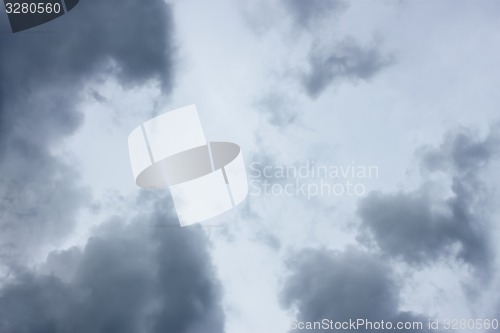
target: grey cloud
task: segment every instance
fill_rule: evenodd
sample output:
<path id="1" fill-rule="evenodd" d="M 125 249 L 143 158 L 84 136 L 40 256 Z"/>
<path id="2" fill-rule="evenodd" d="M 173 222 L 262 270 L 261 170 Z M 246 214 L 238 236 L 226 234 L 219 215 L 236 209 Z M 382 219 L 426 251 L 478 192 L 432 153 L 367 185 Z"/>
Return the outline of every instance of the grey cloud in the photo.
<path id="1" fill-rule="evenodd" d="M 302 75 L 302 83 L 308 95 L 312 98 L 318 97 L 326 88 L 335 83 L 347 80 L 368 80 L 393 62 L 393 57 L 382 52 L 377 44 L 365 46 L 362 46 L 357 42 L 351 38 L 346 38 L 340 42 L 331 50 L 323 51 L 312 48 L 309 57 L 309 70 Z"/>
<path id="2" fill-rule="evenodd" d="M 82 2 L 70 12 L 57 19 L 34 29 L 14 34 L 2 33 L 0 40 L 0 160 L 0 257 L 4 265 L 28 257 L 36 251 L 39 245 L 57 241 L 72 229 L 77 211 L 89 202 L 89 192 L 79 184 L 77 168 L 64 163 L 54 152 L 54 147 L 71 134 L 83 123 L 83 116 L 76 108 L 84 83 L 90 79 L 103 78 L 112 75 L 116 76 L 124 87 L 131 87 L 156 78 L 166 94 L 172 86 L 173 49 L 171 8 L 163 1 L 118 0 L 106 1 L 88 0 Z"/>
<path id="3" fill-rule="evenodd" d="M 59 161 L 48 153 L 45 147 L 19 139 L 15 140 L 9 137 L 9 147 L 3 155 L 4 161 L 0 162 L 1 170 L 8 177 L 1 179 L 0 224 L 0 257 L 4 264 L 10 264 L 17 260 L 21 254 L 32 254 L 31 250 L 37 249 L 37 244 L 47 244 L 53 239 L 61 238 L 72 230 L 74 214 L 89 197 L 88 191 L 79 187 L 77 183 L 78 176 L 75 170 L 66 164 Z"/>
<path id="4" fill-rule="evenodd" d="M 3 35 L 1 43 L 2 75 L 10 80 L 2 80 L 2 91 L 20 90 L 39 85 L 51 85 L 55 83 L 71 83 L 72 86 L 106 68 L 111 60 L 118 68 L 118 74 L 123 80 L 122 84 L 136 84 L 154 77 L 159 78 L 166 89 L 171 86 L 172 44 L 172 20 L 170 7 L 162 1 L 114 0 L 105 2 L 90 0 L 81 3 L 70 13 L 37 28 L 20 33 Z"/>
<path id="5" fill-rule="evenodd" d="M 499 153 L 500 139 L 500 125 L 494 124 L 491 128 L 488 136 L 483 139 L 479 138 L 477 133 L 467 128 L 461 128 L 456 131 L 445 134 L 444 142 L 438 148 L 426 146 L 419 149 L 417 153 L 421 158 L 421 162 L 423 170 L 430 171 L 441 171 L 450 172 L 462 176 L 474 176 L 493 158 L 497 157 Z"/>
<path id="6" fill-rule="evenodd" d="M 336 19 L 338 15 L 348 8 L 348 3 L 340 0 L 283 0 L 278 8 L 267 6 L 262 9 L 266 4 L 251 5 L 244 11 L 246 20 L 252 26 L 254 31 L 261 33 L 269 29 L 273 24 L 263 24 L 266 20 L 274 22 L 282 17 L 283 10 L 291 17 L 294 23 L 293 27 L 310 33 L 312 43 L 305 66 L 301 64 L 293 65 L 287 69 L 284 77 L 292 78 L 295 85 L 297 83 L 310 98 L 314 99 L 318 97 L 330 86 L 344 82 L 356 82 L 360 80 L 368 81 L 385 68 L 394 63 L 394 56 L 384 51 L 381 47 L 379 39 L 365 45 L 348 36 L 342 36 L 334 41 L 323 34 L 321 23 L 323 19 L 330 18 Z M 290 104 L 297 105 L 298 101 L 295 96 L 274 91 L 264 94 L 256 106 L 269 116 L 269 122 L 275 126 L 284 127 L 296 122 L 300 114 L 291 108 Z M 296 47 L 293 42 L 284 46 L 290 48 Z M 293 36 L 297 34 L 297 29 L 292 29 Z M 254 28 L 264 26 L 264 31 Z M 252 15 L 247 13 L 257 11 Z M 289 41 L 296 41 L 294 37 Z M 283 86 L 281 82 L 276 86 Z"/>
<path id="7" fill-rule="evenodd" d="M 160 230 L 149 226 L 152 219 L 173 219 L 162 210 L 141 214 L 128 221 L 117 218 L 103 225 L 89 240 L 83 250 L 73 248 L 66 251 L 52 253 L 46 263 L 45 274 L 33 272 L 24 272 L 0 291 L 0 331 L 6 333 L 77 332 L 114 332 L 121 333 L 134 332 L 219 333 L 224 331 L 224 316 L 221 304 L 221 288 L 208 252 L 209 243 L 201 228 L 170 228 Z M 156 200 L 165 202 L 165 197 Z"/>
<path id="8" fill-rule="evenodd" d="M 284 5 L 292 17 L 295 24 L 303 28 L 308 28 L 322 18 L 341 12 L 349 6 L 345 1 L 337 0 L 284 0 Z"/>
<path id="9" fill-rule="evenodd" d="M 322 22 L 326 22 L 329 18 L 334 18 L 348 8 L 348 2 L 340 0 L 283 0 L 272 2 L 261 0 L 252 0 L 239 3 L 238 4 L 242 17 L 245 22 L 254 33 L 260 35 L 280 26 L 279 22 L 289 19 L 291 22 L 291 26 L 295 34 L 302 31 L 313 31 L 319 27 Z"/>
<path id="10" fill-rule="evenodd" d="M 418 150 L 418 155 L 421 159 L 421 171 L 425 178 L 439 171 L 450 178 L 452 195 L 449 199 L 435 197 L 431 180 L 427 180 L 419 189 L 411 192 L 386 193 L 374 192 L 359 202 L 359 212 L 364 230 L 372 234 L 376 243 L 385 254 L 402 258 L 410 263 L 424 264 L 450 254 L 458 247 L 457 258 L 479 269 L 479 272 L 488 273 L 492 260 L 491 240 L 488 234 L 489 217 L 486 212 L 487 204 L 487 188 L 481 179 L 482 170 L 498 153 L 500 139 L 496 126 L 484 140 L 472 132 L 464 129 L 448 134 L 440 148 L 423 147 Z"/>
<path id="11" fill-rule="evenodd" d="M 296 122 L 297 120 L 298 112 L 295 108 L 293 98 L 283 93 L 271 92 L 256 101 L 256 108 L 264 114 L 268 116 L 269 122 L 273 125 L 279 127 L 285 127 Z"/>
<path id="12" fill-rule="evenodd" d="M 347 321 L 359 318 L 371 321 L 390 321 L 394 323 L 401 321 L 423 321 L 423 317 L 410 312 L 399 311 L 399 287 L 391 275 L 391 269 L 382 260 L 360 251 L 352 248 L 342 252 L 334 252 L 323 250 L 309 249 L 301 251 L 290 260 L 289 266 L 291 273 L 285 282 L 282 292 L 283 305 L 287 308 L 297 310 L 296 321 L 309 322 L 320 321 L 325 318 L 336 321 Z M 372 331 L 362 329 L 359 331 Z"/>

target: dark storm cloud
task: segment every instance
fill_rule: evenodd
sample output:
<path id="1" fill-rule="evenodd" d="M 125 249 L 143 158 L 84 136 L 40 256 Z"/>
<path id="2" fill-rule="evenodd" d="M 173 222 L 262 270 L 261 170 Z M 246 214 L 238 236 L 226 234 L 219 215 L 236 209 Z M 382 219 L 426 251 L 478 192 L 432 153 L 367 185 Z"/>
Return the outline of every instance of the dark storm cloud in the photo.
<path id="1" fill-rule="evenodd" d="M 316 322 L 326 318 L 330 320 L 343 322 L 360 318 L 372 321 L 391 321 L 395 324 L 399 321 L 424 321 L 423 317 L 412 313 L 399 311 L 399 288 L 391 275 L 391 269 L 380 259 L 354 249 L 349 249 L 344 252 L 332 252 L 324 250 L 307 249 L 297 254 L 290 260 L 289 267 L 292 274 L 286 279 L 282 294 L 283 305 L 287 308 L 297 310 L 296 321 L 307 322 Z M 374 331 L 361 329 L 358 331 Z"/>
<path id="2" fill-rule="evenodd" d="M 114 74 L 126 88 L 146 82 L 156 78 L 166 93 L 172 85 L 172 21 L 170 7 L 161 0 L 113 0 L 109 1 L 87 0 L 82 2 L 70 12 L 55 20 L 34 29 L 14 34 L 4 32 L 0 34 L 0 174 L 0 257 L 4 264 L 30 254 L 41 244 L 59 238 L 72 229 L 76 212 L 88 202 L 89 196 L 79 184 L 77 169 L 61 161 L 53 149 L 67 136 L 72 134 L 83 122 L 83 117 L 76 107 L 84 84 L 90 79 L 104 78 Z M 2 28 L 6 27 L 6 16 L 1 14 Z"/>
<path id="3" fill-rule="evenodd" d="M 47 261 L 45 270 L 47 274 L 38 274 L 34 272 L 24 272 L 13 282 L 6 285 L 0 292 L 0 331 L 5 333 L 24 332 L 36 333 L 53 332 L 160 333 L 170 332 L 181 333 L 219 333 L 224 331 L 224 317 L 221 305 L 221 290 L 209 255 L 207 238 L 200 228 L 150 228 L 151 224 L 158 220 L 172 219 L 165 208 L 166 198 L 157 199 L 158 206 L 162 209 L 142 213 L 128 221 L 119 218 L 102 225 L 82 250 L 75 248 L 65 251 L 52 253 Z"/>
<path id="4" fill-rule="evenodd" d="M 111 62 L 115 63 L 118 68 L 118 73 L 124 84 L 136 84 L 154 77 L 158 78 L 167 90 L 171 85 L 171 78 L 172 22 L 170 7 L 161 0 L 140 1 L 136 0 L 113 0 L 104 2 L 95 0 L 82 1 L 72 12 L 34 29 L 15 34 L 3 34 L 1 40 L 2 76 L 2 90 L 10 91 L 15 90 L 19 93 L 29 87 L 40 85 L 49 85 L 65 82 L 74 85 L 95 74 Z"/>
<path id="5" fill-rule="evenodd" d="M 348 4 L 344 1 L 338 0 L 283 0 L 284 4 L 294 21 L 294 23 L 303 28 L 309 28 L 314 23 L 320 19 L 342 11 L 347 8 Z"/>
<path id="6" fill-rule="evenodd" d="M 318 97 L 326 88 L 335 83 L 345 81 L 368 80 L 393 62 L 392 56 L 383 53 L 378 44 L 363 46 L 351 38 L 346 38 L 331 50 L 323 51 L 312 48 L 309 57 L 309 68 L 308 72 L 302 75 L 302 83 L 308 95 L 312 98 Z"/>
<path id="7" fill-rule="evenodd" d="M 373 192 L 360 202 L 359 212 L 363 225 L 373 236 L 380 249 L 388 255 L 402 258 L 410 263 L 425 263 L 453 253 L 454 249 L 458 246 L 457 258 L 487 273 L 492 260 L 491 241 L 488 234 L 489 220 L 487 213 L 487 187 L 481 178 L 483 170 L 499 152 L 500 142 L 498 127 L 493 127 L 491 133 L 483 140 L 474 133 L 464 129 L 448 134 L 442 145 L 436 148 L 424 147 L 418 150 L 418 155 L 421 159 L 422 175 L 426 177 L 438 173 L 446 175 L 451 183 L 452 196 L 446 199 L 436 196 L 430 183 L 426 182 L 417 190 L 410 192 L 387 193 Z"/>

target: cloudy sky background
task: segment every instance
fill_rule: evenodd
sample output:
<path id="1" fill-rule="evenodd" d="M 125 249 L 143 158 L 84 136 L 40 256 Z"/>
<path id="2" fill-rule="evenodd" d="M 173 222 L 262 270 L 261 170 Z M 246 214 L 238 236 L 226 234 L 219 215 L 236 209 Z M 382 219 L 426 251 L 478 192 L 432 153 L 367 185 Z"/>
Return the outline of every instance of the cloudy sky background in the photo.
<path id="1" fill-rule="evenodd" d="M 367 1 L 347 2 L 335 0 L 231 1 L 195 1 L 83 0 L 72 12 L 38 28 L 11 35 L 4 12 L 0 16 L 0 321 L 0 332 L 288 332 L 292 320 L 353 319 L 404 321 L 453 318 L 500 318 L 498 238 L 500 124 L 498 120 L 500 75 L 500 4 L 495 1 Z M 195 102 L 208 140 L 239 143 L 247 165 L 291 165 L 313 160 L 322 165 L 377 165 L 379 177 L 362 181 L 367 190 L 364 196 L 250 196 L 240 207 L 201 226 L 180 229 L 168 192 L 139 190 L 134 183 L 129 165 L 126 136 L 139 124 L 157 114 Z"/>

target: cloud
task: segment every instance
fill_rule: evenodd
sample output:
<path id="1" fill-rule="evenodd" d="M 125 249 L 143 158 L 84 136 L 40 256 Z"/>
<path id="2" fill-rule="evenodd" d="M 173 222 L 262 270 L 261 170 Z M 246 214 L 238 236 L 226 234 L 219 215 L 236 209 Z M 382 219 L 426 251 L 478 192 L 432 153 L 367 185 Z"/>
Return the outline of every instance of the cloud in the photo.
<path id="1" fill-rule="evenodd" d="M 295 107 L 296 102 L 293 98 L 285 94 L 273 91 L 264 96 L 255 103 L 256 109 L 266 115 L 270 124 L 279 127 L 285 127 L 296 122 L 297 121 L 298 113 L 296 106 Z"/>
<path id="2" fill-rule="evenodd" d="M 489 163 L 491 159 L 495 158 L 499 155 L 500 137 L 498 133 L 500 126 L 497 124 L 493 124 L 487 137 L 483 139 L 479 138 L 477 134 L 470 129 L 462 128 L 446 134 L 443 143 L 437 148 L 426 146 L 419 149 L 418 153 L 421 157 L 422 169 L 429 171 L 443 171 L 463 177 L 477 177 L 479 171 Z"/>
<path id="3" fill-rule="evenodd" d="M 147 1 L 129 0 L 123 1 L 115 0 L 103 2 L 92 0 L 80 3 L 73 11 L 57 19 L 32 30 L 16 34 L 2 36 L 1 69 L 4 78 L 10 78 L 2 80 L 2 90 L 21 92 L 26 92 L 27 88 L 40 85 L 44 86 L 62 82 L 71 83 L 70 87 L 102 71 L 112 62 L 116 65 L 119 76 L 124 84 L 136 84 L 154 77 L 160 79 L 165 88 L 169 88 L 172 83 L 171 67 L 172 63 L 172 14 L 169 6 L 162 1 L 157 0 Z"/>
<path id="4" fill-rule="evenodd" d="M 0 331 L 5 333 L 16 332 L 117 332 L 121 333 L 134 332 L 220 333 L 224 331 L 224 316 L 221 304 L 221 289 L 208 250 L 209 244 L 206 236 L 200 228 L 152 228 L 151 224 L 158 220 L 172 220 L 171 216 L 165 208 L 165 198 L 156 198 L 156 204 L 163 203 L 161 209 L 141 213 L 130 219 L 115 218 L 102 225 L 88 241 L 83 251 L 77 248 L 51 253 L 45 265 L 45 274 L 31 271 L 18 273 L 14 281 L 6 284 L 0 292 Z"/>
<path id="5" fill-rule="evenodd" d="M 289 267 L 291 273 L 285 282 L 282 292 L 283 305 L 289 309 L 296 309 L 297 313 L 296 320 L 303 322 L 317 322 L 326 319 L 340 322 L 359 319 L 365 319 L 369 321 L 391 321 L 395 326 L 397 322 L 414 321 L 423 321 L 423 317 L 409 312 L 399 311 L 399 287 L 391 275 L 391 269 L 381 260 L 373 256 L 355 249 L 351 248 L 343 252 L 333 252 L 322 249 L 307 249 L 300 252 L 290 260 Z M 359 331 L 372 331 L 361 328 Z"/>
<path id="6" fill-rule="evenodd" d="M 284 0 L 284 5 L 296 25 L 302 28 L 309 28 L 316 22 L 321 19 L 343 11 L 349 6 L 345 1 L 337 0 Z"/>
<path id="7" fill-rule="evenodd" d="M 459 259 L 487 273 L 492 260 L 491 240 L 488 234 L 489 218 L 486 213 L 488 189 L 481 179 L 482 172 L 492 159 L 498 154 L 500 139 L 496 128 L 492 128 L 491 133 L 483 140 L 470 130 L 462 129 L 448 134 L 441 145 L 437 148 L 426 146 L 419 149 L 417 153 L 421 161 L 421 172 L 428 179 L 416 191 L 391 193 L 372 192 L 359 203 L 359 212 L 364 230 L 372 234 L 376 243 L 384 253 L 390 256 L 402 258 L 412 264 L 426 264 L 446 255 L 455 255 Z M 432 177 L 437 173 L 444 174 L 449 179 L 451 196 L 447 197 L 435 192 Z"/>
<path id="8" fill-rule="evenodd" d="M 0 257 L 5 264 L 35 254 L 38 247 L 61 238 L 72 229 L 77 211 L 89 202 L 89 193 L 80 185 L 77 168 L 66 163 L 54 152 L 54 148 L 81 126 L 84 119 L 77 107 L 83 86 L 90 79 L 105 78 L 111 75 L 116 76 L 124 87 L 131 87 L 155 78 L 166 94 L 172 86 L 173 50 L 171 8 L 162 1 L 119 0 L 105 1 L 89 0 L 82 2 L 69 13 L 55 20 L 34 29 L 14 34 L 2 34 L 0 41 L 0 165 Z"/>
<path id="9" fill-rule="evenodd" d="M 283 0 L 272 5 L 267 2 L 258 1 L 247 1 L 241 10 L 244 19 L 253 31 L 260 35 L 275 28 L 288 38 L 281 38 L 284 58 L 279 64 L 285 64 L 282 75 L 278 75 L 279 81 L 259 97 L 256 104 L 272 125 L 279 127 L 285 127 L 300 122 L 300 115 L 295 106 L 302 102 L 297 97 L 304 93 L 311 99 L 317 99 L 329 86 L 346 82 L 355 83 L 360 80 L 368 81 L 384 69 L 394 63 L 395 56 L 384 51 L 381 46 L 380 38 L 375 38 L 374 42 L 364 45 L 354 37 L 342 35 L 334 37 L 325 34 L 325 27 L 330 28 L 333 23 L 337 24 L 339 16 L 348 8 L 348 3 L 340 0 Z M 292 24 L 284 24 L 285 30 L 281 24 L 286 17 L 291 17 Z M 293 85 L 292 89 L 283 84 L 284 79 L 292 81 Z M 297 52 L 297 48 L 304 48 L 304 45 L 312 45 L 306 47 L 307 53 Z M 304 36 L 298 39 L 298 35 L 304 33 L 307 44 L 302 42 Z M 302 54 L 299 58 L 293 59 L 296 53 Z M 271 73 L 275 73 L 277 66 L 273 66 Z M 299 92 L 294 91 L 298 85 Z"/>
<path id="10" fill-rule="evenodd" d="M 383 69 L 393 63 L 393 57 L 382 52 L 377 44 L 366 46 L 362 46 L 352 38 L 346 38 L 335 45 L 333 49 L 325 51 L 318 50 L 317 48 L 312 48 L 309 55 L 309 70 L 302 75 L 302 84 L 307 94 L 312 98 L 318 97 L 326 88 L 335 83 L 345 81 L 368 80 Z"/>

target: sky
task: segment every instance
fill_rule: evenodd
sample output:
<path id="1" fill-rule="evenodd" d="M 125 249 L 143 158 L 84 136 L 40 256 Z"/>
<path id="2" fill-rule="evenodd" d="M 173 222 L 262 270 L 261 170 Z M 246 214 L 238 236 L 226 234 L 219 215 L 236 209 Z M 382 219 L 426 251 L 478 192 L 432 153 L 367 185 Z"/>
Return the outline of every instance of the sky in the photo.
<path id="1" fill-rule="evenodd" d="M 83 0 L 71 12 L 38 27 L 12 34 L 5 11 L 0 11 L 0 314 L 0 332 L 134 332 L 211 333 L 300 332 L 296 325 L 328 320 L 339 322 L 361 319 L 377 322 L 424 323 L 424 328 L 410 331 L 443 331 L 448 320 L 500 321 L 500 260 L 499 229 L 500 105 L 500 5 L 496 0 L 462 1 L 379 0 L 375 1 L 312 0 L 243 1 L 155 0 Z M 229 212 L 202 223 L 180 228 L 169 190 L 143 190 L 135 184 L 128 155 L 127 136 L 135 127 L 158 114 L 195 103 L 208 140 L 235 142 L 241 147 L 247 170 L 249 194 L 245 201 Z M 458 332 L 495 332 L 476 327 L 452 329 Z M 427 326 L 429 321 L 440 321 L 438 328 Z"/>

